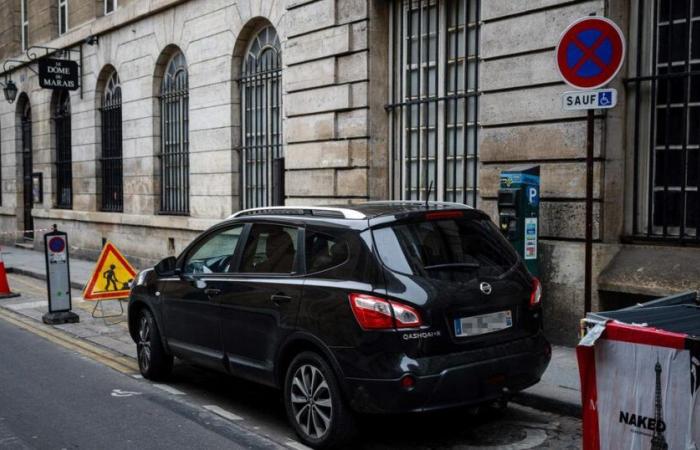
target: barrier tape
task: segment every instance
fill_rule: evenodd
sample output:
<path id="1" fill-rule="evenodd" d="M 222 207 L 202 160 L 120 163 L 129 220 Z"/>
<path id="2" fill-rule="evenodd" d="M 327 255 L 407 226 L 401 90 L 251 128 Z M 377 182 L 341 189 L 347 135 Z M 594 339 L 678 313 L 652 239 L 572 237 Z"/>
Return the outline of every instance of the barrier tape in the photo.
<path id="1" fill-rule="evenodd" d="M 41 229 L 26 230 L 4 231 L 0 231 L 0 235 L 11 235 L 24 234 L 30 232 L 37 233 L 44 232 L 48 232 L 53 230 L 53 228 L 43 228 Z"/>

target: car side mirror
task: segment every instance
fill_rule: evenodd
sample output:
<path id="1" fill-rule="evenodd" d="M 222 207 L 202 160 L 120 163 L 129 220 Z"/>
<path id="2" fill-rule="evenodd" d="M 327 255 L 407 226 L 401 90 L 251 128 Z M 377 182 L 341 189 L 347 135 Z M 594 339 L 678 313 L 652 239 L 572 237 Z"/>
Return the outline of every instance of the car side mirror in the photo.
<path id="1" fill-rule="evenodd" d="M 171 256 L 164 259 L 157 263 L 154 269 L 157 275 L 162 276 L 172 276 L 177 275 L 179 271 L 177 267 L 177 261 L 175 257 Z"/>

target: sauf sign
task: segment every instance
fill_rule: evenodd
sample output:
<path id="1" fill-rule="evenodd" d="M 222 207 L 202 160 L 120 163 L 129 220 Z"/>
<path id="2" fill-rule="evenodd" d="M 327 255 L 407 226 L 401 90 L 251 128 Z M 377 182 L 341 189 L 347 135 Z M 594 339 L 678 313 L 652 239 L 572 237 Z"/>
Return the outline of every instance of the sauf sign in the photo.
<path id="1" fill-rule="evenodd" d="M 39 84 L 42 88 L 75 90 L 79 88 L 78 66 L 77 62 L 69 60 L 63 60 L 46 58 L 38 59 Z"/>

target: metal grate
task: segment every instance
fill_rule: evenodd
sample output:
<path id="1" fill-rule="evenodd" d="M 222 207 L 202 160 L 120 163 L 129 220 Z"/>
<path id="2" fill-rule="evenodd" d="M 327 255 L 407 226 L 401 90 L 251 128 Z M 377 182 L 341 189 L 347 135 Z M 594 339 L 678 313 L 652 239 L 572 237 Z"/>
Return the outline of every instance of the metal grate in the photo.
<path id="1" fill-rule="evenodd" d="M 32 183 L 33 160 L 32 155 L 32 133 L 31 110 L 28 98 L 24 97 L 24 107 L 21 118 L 22 157 L 23 187 L 23 227 L 25 231 L 24 237 L 28 239 L 33 239 L 33 218 L 31 210 L 33 206 Z"/>
<path id="2" fill-rule="evenodd" d="M 242 103 L 243 133 L 242 164 L 243 207 L 247 208 L 268 206 L 283 203 L 284 195 L 283 186 L 276 186 L 273 193 L 273 166 L 275 161 L 283 157 L 283 151 L 281 137 L 281 59 L 279 38 L 275 30 L 271 25 L 257 33 L 251 41 L 246 57 L 240 82 Z"/>
<path id="3" fill-rule="evenodd" d="M 56 170 L 56 208 L 69 209 L 72 207 L 72 166 L 71 143 L 71 122 L 70 99 L 68 91 L 63 91 L 57 91 L 54 112 L 54 121 L 56 145 L 56 158 L 55 162 Z"/>
<path id="4" fill-rule="evenodd" d="M 161 89 L 160 99 L 161 113 L 161 152 L 159 156 L 160 160 L 160 214 L 185 215 L 189 213 L 189 141 L 188 76 L 185 58 L 182 53 L 178 51 L 171 59 L 167 66 Z"/>
<path id="5" fill-rule="evenodd" d="M 634 77 L 627 80 L 628 93 L 633 105 L 634 186 L 633 193 L 633 233 L 635 237 L 656 239 L 700 242 L 700 198 L 698 191 L 700 168 L 700 134 L 697 125 L 700 115 L 700 2 L 685 0 L 639 0 L 636 4 L 637 33 L 635 37 L 637 49 Z"/>
<path id="6" fill-rule="evenodd" d="M 122 109 L 121 86 L 117 72 L 113 72 L 106 85 L 103 97 L 103 103 L 101 111 L 102 124 L 102 155 L 100 160 L 101 164 L 101 207 L 102 211 L 123 212 L 123 173 L 122 150 Z"/>
<path id="7" fill-rule="evenodd" d="M 391 103 L 386 106 L 391 115 L 391 129 L 390 134 L 392 153 L 391 173 L 393 198 L 413 200 L 425 199 L 428 188 L 433 185 L 429 199 L 460 202 L 475 205 L 477 201 L 477 128 L 478 106 L 478 58 L 480 2 L 476 0 L 397 0 L 392 3 L 391 22 Z"/>

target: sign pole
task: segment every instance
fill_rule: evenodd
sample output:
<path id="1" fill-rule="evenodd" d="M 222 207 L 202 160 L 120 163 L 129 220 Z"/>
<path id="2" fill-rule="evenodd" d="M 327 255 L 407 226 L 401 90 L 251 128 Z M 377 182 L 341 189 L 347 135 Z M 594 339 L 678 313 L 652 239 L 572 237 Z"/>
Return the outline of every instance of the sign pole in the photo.
<path id="1" fill-rule="evenodd" d="M 594 158 L 594 132 L 595 120 L 594 118 L 595 110 L 590 108 L 587 112 L 586 175 L 586 198 L 585 221 L 585 269 L 584 292 L 584 312 L 587 313 L 591 311 L 592 303 L 592 251 L 593 229 L 593 180 Z"/>
<path id="2" fill-rule="evenodd" d="M 594 15 L 574 20 L 561 35 L 555 51 L 556 66 L 564 81 L 578 91 L 566 92 L 562 93 L 562 109 L 566 111 L 587 110 L 586 175 L 585 221 L 584 300 L 585 314 L 592 310 L 592 273 L 594 157 L 595 109 L 609 109 L 615 107 L 617 102 L 617 91 L 613 89 L 600 89 L 609 83 L 618 73 L 624 62 L 626 46 L 624 36 L 620 28 L 612 20 L 602 17 L 598 17 Z"/>

